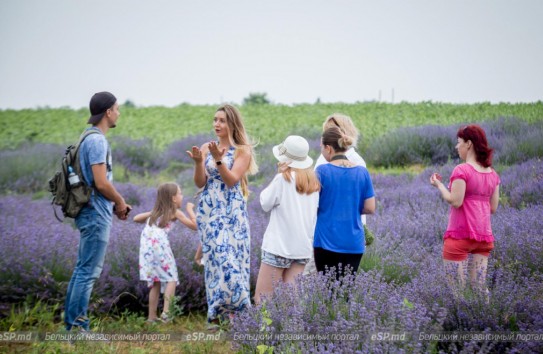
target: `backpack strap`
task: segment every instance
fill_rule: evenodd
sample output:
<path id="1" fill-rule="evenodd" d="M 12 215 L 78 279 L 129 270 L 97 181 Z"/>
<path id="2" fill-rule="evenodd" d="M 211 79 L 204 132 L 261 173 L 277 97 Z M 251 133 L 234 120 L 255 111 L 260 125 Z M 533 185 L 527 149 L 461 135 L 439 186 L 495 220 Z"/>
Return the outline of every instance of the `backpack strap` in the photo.
<path id="1" fill-rule="evenodd" d="M 57 216 L 57 211 L 53 204 L 53 200 L 51 203 L 54 213 L 55 216 L 58 221 L 62 223 L 63 221 L 63 219 L 60 219 L 58 215 Z"/>
<path id="2" fill-rule="evenodd" d="M 87 130 L 86 130 L 81 134 L 79 142 L 77 143 L 76 150 L 76 154 L 77 158 L 75 162 L 79 164 L 79 150 L 80 146 L 87 137 L 92 134 L 100 134 L 102 133 L 94 129 L 89 129 Z M 110 156 L 110 148 L 108 143 L 108 147 L 106 157 L 106 174 L 108 169 Z M 93 182 L 90 186 L 94 189 L 96 189 L 94 181 Z M 84 175 L 82 173 L 81 176 L 85 179 Z M 87 183 L 86 179 L 84 183 Z"/>

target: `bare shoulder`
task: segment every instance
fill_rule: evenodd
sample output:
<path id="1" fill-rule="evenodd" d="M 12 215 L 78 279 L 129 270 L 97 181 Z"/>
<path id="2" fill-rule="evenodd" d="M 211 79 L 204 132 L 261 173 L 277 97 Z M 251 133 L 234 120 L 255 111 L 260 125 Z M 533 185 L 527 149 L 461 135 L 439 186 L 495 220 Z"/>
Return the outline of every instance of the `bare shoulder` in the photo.
<path id="1" fill-rule="evenodd" d="M 247 157 L 251 156 L 252 151 L 252 147 L 250 146 L 244 145 L 236 148 L 235 152 L 235 156 L 238 157 Z"/>

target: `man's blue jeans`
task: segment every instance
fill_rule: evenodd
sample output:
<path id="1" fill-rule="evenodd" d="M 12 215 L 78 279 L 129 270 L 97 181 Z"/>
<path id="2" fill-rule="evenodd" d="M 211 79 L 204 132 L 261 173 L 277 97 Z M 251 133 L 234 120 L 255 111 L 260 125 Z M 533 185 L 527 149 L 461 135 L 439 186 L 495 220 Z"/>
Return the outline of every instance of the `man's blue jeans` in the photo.
<path id="1" fill-rule="evenodd" d="M 102 270 L 109 238 L 111 224 L 110 220 L 106 220 L 98 214 L 96 210 L 91 207 L 83 208 L 75 220 L 76 225 L 80 232 L 80 239 L 77 263 L 70 281 L 65 302 L 65 312 L 64 319 L 67 330 L 71 330 L 74 325 L 89 330 L 89 320 L 87 316 L 87 312 L 90 298 L 94 283 L 101 274 Z"/>

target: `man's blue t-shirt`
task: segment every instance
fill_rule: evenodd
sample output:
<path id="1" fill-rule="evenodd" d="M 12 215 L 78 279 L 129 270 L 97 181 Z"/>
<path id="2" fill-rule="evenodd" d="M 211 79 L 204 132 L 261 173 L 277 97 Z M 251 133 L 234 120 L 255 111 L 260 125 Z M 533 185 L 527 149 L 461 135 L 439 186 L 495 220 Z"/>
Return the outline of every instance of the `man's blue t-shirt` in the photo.
<path id="1" fill-rule="evenodd" d="M 317 167 L 316 172 L 321 184 L 320 197 L 314 241 L 314 247 L 319 247 L 332 252 L 359 254 L 365 252 L 365 241 L 363 227 L 360 216 L 363 210 L 365 200 L 374 196 L 374 190 L 368 170 L 364 167 L 358 166 L 349 168 L 341 167 L 328 163 Z"/>
<path id="2" fill-rule="evenodd" d="M 79 153 L 81 169 L 84 177 L 87 184 L 92 185 L 94 181 L 94 177 L 92 171 L 92 165 L 101 164 L 106 164 L 107 174 L 107 179 L 111 182 L 113 181 L 111 152 L 108 155 L 109 145 L 105 137 L 98 128 L 92 127 L 87 129 L 88 130 L 93 129 L 98 131 L 98 134 L 92 134 L 86 137 L 80 147 Z M 112 202 L 106 198 L 94 188 L 93 189 L 91 199 L 89 203 L 86 207 L 95 209 L 105 219 L 111 221 L 112 217 Z M 109 161 L 106 161 L 107 156 L 109 156 Z"/>

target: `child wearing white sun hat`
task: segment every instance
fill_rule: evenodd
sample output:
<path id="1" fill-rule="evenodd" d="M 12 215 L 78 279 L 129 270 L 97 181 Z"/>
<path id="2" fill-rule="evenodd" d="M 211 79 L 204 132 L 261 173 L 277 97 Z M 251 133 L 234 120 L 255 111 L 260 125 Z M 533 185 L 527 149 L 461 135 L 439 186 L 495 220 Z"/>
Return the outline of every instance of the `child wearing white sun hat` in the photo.
<path id="1" fill-rule="evenodd" d="M 273 147 L 273 153 L 278 162 L 278 173 L 271 182 L 260 194 L 260 203 L 265 212 L 271 211 L 270 220 L 263 238 L 261 265 L 257 281 L 255 293 L 255 303 L 262 303 L 262 296 L 269 295 L 273 290 L 273 283 L 279 281 L 293 283 L 296 276 L 302 274 L 306 263 L 313 255 L 312 241 L 316 223 L 320 184 L 312 167 L 313 159 L 308 155 L 309 145 L 304 137 L 292 135 L 287 137 L 281 144 Z"/>

